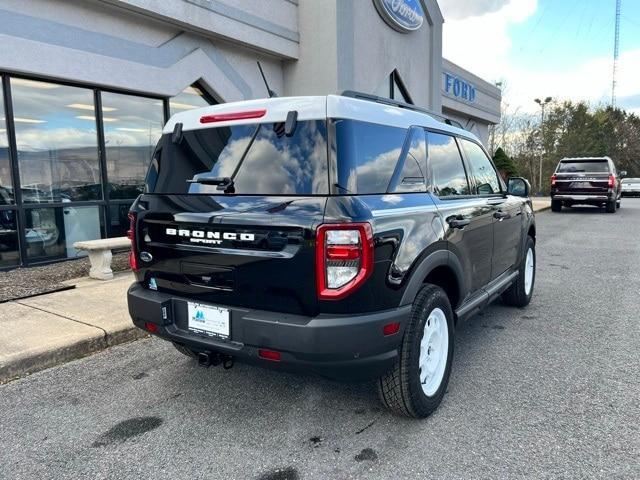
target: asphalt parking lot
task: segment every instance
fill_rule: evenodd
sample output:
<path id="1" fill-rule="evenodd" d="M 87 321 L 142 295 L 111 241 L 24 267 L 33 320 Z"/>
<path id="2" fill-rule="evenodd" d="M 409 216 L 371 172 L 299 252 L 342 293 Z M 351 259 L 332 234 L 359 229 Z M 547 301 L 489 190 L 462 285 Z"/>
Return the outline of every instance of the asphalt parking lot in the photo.
<path id="1" fill-rule="evenodd" d="M 301 377 L 237 365 L 231 370 L 199 368 L 164 342 L 154 339 L 135 342 L 0 386 L 0 479 L 57 478 L 323 479 L 332 478 L 639 478 L 640 470 L 640 199 L 624 199 L 622 208 L 615 216 L 593 208 L 566 209 L 560 214 L 546 212 L 538 215 L 538 272 L 535 297 L 528 309 L 518 310 L 497 304 L 459 329 L 456 341 L 456 355 L 448 393 L 436 414 L 422 422 L 398 418 L 381 409 L 374 389 L 369 384 L 343 385 L 312 377 Z"/>

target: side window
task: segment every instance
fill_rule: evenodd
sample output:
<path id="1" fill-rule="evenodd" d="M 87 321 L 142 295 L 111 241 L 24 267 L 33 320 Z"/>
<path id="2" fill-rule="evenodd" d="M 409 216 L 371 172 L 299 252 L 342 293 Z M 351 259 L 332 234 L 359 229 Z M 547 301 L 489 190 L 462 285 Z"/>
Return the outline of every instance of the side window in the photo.
<path id="1" fill-rule="evenodd" d="M 445 197 L 463 195 L 470 195 L 470 189 L 462 158 L 455 140 L 453 136 L 431 132 L 427 132 L 428 154 L 428 159 L 433 181 L 433 193 L 440 197 Z"/>
<path id="2" fill-rule="evenodd" d="M 370 194 L 381 194 L 386 193 L 401 154 L 407 132 L 406 129 L 350 120 L 336 120 L 336 148 L 338 187 L 347 193 Z"/>
<path id="3" fill-rule="evenodd" d="M 409 132 L 404 158 L 397 162 L 403 166 L 398 175 L 394 180 L 390 191 L 398 193 L 417 192 L 426 192 L 426 178 L 425 174 L 426 164 L 426 149 L 425 132 L 423 128 L 419 127 L 412 127 Z"/>
<path id="4" fill-rule="evenodd" d="M 501 184 L 496 171 L 491 161 L 480 146 L 467 140 L 460 139 L 461 144 L 467 156 L 470 165 L 471 175 L 475 181 L 479 195 L 489 195 L 501 193 Z"/>

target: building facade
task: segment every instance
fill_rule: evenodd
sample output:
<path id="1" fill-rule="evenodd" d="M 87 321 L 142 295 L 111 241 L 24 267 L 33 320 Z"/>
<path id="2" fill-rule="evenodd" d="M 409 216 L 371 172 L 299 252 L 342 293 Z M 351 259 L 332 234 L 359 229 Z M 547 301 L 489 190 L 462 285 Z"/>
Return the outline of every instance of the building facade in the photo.
<path id="1" fill-rule="evenodd" d="M 351 89 L 406 101 L 449 115 L 486 142 L 489 125 L 500 120 L 500 90 L 442 58 L 442 15 L 435 0 L 63 0 L 4 0 L 0 6 L 0 78 L 0 269 L 77 257 L 74 241 L 123 235 L 128 227 L 126 213 L 132 201 L 142 190 L 148 164 L 164 124 L 172 113 L 209 104 L 264 97 L 268 94 L 255 61 L 260 61 L 271 88 L 280 95 L 322 95 Z"/>

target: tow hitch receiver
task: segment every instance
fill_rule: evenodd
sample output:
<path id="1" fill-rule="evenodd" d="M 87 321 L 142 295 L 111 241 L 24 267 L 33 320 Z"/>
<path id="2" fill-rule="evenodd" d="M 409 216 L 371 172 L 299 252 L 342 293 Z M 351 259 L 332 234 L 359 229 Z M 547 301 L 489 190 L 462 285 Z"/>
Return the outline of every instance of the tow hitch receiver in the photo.
<path id="1" fill-rule="evenodd" d="M 217 353 L 203 352 L 199 352 L 197 357 L 198 359 L 198 364 L 202 367 L 207 368 L 211 366 L 216 366 L 222 364 L 224 369 L 228 369 L 232 368 L 234 364 L 233 357 L 226 355 L 222 355 Z"/>

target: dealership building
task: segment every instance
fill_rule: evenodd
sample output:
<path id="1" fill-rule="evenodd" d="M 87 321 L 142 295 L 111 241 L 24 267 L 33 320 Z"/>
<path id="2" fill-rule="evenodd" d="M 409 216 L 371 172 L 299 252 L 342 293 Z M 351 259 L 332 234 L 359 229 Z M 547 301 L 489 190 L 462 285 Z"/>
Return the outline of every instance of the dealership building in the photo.
<path id="1" fill-rule="evenodd" d="M 79 256 L 72 243 L 80 240 L 122 236 L 127 228 L 127 209 L 142 190 L 147 167 L 164 124 L 173 113 L 210 104 L 266 97 L 267 91 L 255 61 L 260 61 L 271 88 L 280 96 L 319 95 L 354 90 L 413 103 L 456 120 L 486 143 L 489 125 L 500 121 L 500 90 L 442 57 L 443 17 L 436 0 L 28 0 L 4 0 L 0 6 L 0 76 L 0 270 Z"/>

